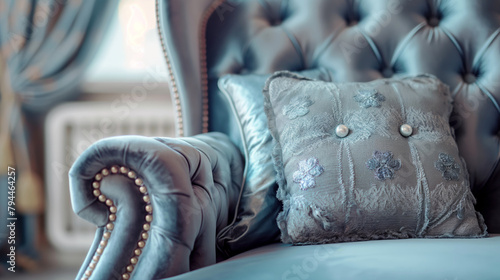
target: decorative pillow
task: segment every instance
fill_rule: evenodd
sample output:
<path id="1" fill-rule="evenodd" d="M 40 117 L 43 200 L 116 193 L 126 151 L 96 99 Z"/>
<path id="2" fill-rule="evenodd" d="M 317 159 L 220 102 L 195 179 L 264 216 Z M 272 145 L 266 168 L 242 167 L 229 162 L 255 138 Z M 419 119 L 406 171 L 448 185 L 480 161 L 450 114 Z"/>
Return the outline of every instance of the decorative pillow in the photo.
<path id="1" fill-rule="evenodd" d="M 228 75 L 219 79 L 218 86 L 228 102 L 239 125 L 241 140 L 234 141 L 241 144 L 240 149 L 246 158 L 245 175 L 245 181 L 235 219 L 229 226 L 219 232 L 218 239 L 219 250 L 224 251 L 229 255 L 240 252 L 279 240 L 279 230 L 276 224 L 275 220 L 282 207 L 281 203 L 276 198 L 277 185 L 275 179 L 276 175 L 274 170 L 272 156 L 272 139 L 267 124 L 267 120 L 264 110 L 264 102 L 262 91 L 266 81 L 271 75 Z M 330 76 L 326 70 L 315 69 L 302 72 L 301 75 L 322 80 L 330 80 Z"/>
<path id="2" fill-rule="evenodd" d="M 470 190 L 467 169 L 460 156 L 448 122 L 452 107 L 452 101 L 448 88 L 435 77 L 428 75 L 398 79 L 383 79 L 365 83 L 352 83 L 338 84 L 311 80 L 289 72 L 278 72 L 269 79 L 264 90 L 265 108 L 272 136 L 276 141 L 273 154 L 279 187 L 277 198 L 283 201 L 284 207 L 277 220 L 283 243 L 308 244 L 390 238 L 431 237 L 481 237 L 487 235 L 482 216 L 474 210 L 475 200 Z"/>

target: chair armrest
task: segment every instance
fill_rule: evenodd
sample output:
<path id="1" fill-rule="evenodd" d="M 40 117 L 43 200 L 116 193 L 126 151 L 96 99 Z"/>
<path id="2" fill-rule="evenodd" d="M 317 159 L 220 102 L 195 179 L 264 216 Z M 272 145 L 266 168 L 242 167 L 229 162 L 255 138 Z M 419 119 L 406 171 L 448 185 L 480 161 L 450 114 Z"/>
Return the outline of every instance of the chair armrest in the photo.
<path id="1" fill-rule="evenodd" d="M 94 144 L 79 157 L 70 170 L 70 190 L 73 209 L 79 216 L 97 225 L 96 237 L 77 279 L 127 279 L 131 277 L 143 279 L 154 279 L 177 275 L 216 262 L 216 233 L 228 224 L 233 217 L 236 204 L 240 194 L 243 170 L 243 160 L 238 150 L 224 134 L 210 133 L 193 137 L 179 138 L 152 138 L 136 136 L 126 136 L 104 139 Z"/>

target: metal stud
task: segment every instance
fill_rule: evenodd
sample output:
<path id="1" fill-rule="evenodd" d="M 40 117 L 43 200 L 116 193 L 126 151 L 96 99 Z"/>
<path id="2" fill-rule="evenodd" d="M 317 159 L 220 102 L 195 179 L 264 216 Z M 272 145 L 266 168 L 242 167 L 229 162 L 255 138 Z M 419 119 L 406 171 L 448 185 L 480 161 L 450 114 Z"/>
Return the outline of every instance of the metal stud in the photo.
<path id="1" fill-rule="evenodd" d="M 129 171 L 128 173 L 128 177 L 134 179 L 136 178 L 136 173 L 133 171 Z"/>
<path id="2" fill-rule="evenodd" d="M 103 238 L 105 239 L 109 239 L 111 234 L 110 232 L 106 232 L 103 234 Z"/>
<path id="3" fill-rule="evenodd" d="M 137 178 L 135 181 L 135 184 L 139 186 L 141 186 L 143 184 L 143 180 L 141 178 Z"/>
<path id="4" fill-rule="evenodd" d="M 114 229 L 114 224 L 112 223 L 108 223 L 106 226 L 106 228 L 110 231 Z"/>
<path id="5" fill-rule="evenodd" d="M 145 219 L 147 222 L 151 222 L 153 218 L 152 219 L 152 215 L 148 215 L 150 214 L 146 215 Z"/>
<path id="6" fill-rule="evenodd" d="M 99 181 L 103 179 L 101 178 L 103 178 L 101 174 L 100 173 L 95 175 L 95 180 Z"/>
<path id="7" fill-rule="evenodd" d="M 116 219 L 116 215 L 114 214 L 110 214 L 109 217 L 110 222 L 111 221 L 115 221 Z"/>
<path id="8" fill-rule="evenodd" d="M 93 188 L 97 189 L 100 188 L 100 183 L 96 181 L 94 181 L 92 185 L 93 187 Z"/>
<path id="9" fill-rule="evenodd" d="M 130 170 L 126 167 L 122 167 L 124 166 L 120 167 L 120 172 L 124 174 L 125 174 Z"/>
<path id="10" fill-rule="evenodd" d="M 112 171 L 110 172 L 114 174 L 118 173 L 119 169 L 117 166 L 113 166 L 109 169 Z"/>
<path id="11" fill-rule="evenodd" d="M 102 169 L 101 174 L 104 176 L 108 176 L 109 174 L 109 170 L 107 169 Z"/>

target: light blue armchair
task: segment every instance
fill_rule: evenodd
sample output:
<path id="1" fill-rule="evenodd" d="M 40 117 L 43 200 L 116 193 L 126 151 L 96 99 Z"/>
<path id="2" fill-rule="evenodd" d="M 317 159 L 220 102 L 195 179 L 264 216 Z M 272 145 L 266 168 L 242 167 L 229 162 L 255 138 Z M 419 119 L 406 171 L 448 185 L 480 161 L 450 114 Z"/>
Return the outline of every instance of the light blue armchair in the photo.
<path id="1" fill-rule="evenodd" d="M 157 0 L 158 25 L 170 77 L 171 94 L 175 105 L 178 138 L 151 138 L 128 136 L 106 139 L 96 143 L 80 156 L 70 171 L 72 205 L 75 213 L 98 226 L 94 242 L 76 279 L 156 279 L 177 276 L 173 279 L 500 279 L 500 238 L 493 235 L 500 233 L 500 121 L 500 0 L 240 0 Z M 239 124 L 217 85 L 219 78 L 227 74 L 269 74 L 279 70 L 303 71 L 317 68 L 335 82 L 366 81 L 403 74 L 431 73 L 448 85 L 454 97 L 454 112 L 451 118 L 460 152 L 468 166 L 472 191 L 477 200 L 476 208 L 484 217 L 491 237 L 476 239 L 399 239 L 302 246 L 293 246 L 279 243 L 279 230 L 275 221 L 282 204 L 274 197 L 276 190 L 273 171 L 262 171 L 262 188 L 249 189 L 245 181 L 250 164 Z"/>

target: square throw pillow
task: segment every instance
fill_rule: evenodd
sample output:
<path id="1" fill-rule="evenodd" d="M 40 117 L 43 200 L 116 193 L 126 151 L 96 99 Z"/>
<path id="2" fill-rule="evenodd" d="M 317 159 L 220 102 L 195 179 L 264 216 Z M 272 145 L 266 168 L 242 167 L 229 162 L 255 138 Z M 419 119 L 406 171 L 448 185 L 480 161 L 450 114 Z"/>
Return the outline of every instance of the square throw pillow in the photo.
<path id="1" fill-rule="evenodd" d="M 275 181 L 276 175 L 274 169 L 272 157 L 272 139 L 267 124 L 267 120 L 264 110 L 264 99 L 262 93 L 266 80 L 270 77 L 270 74 L 265 75 L 249 74 L 247 75 L 227 75 L 219 79 L 218 86 L 229 105 L 238 124 L 241 139 L 235 139 L 234 143 L 241 143 L 239 147 L 246 160 L 244 185 L 234 220 L 218 234 L 218 248 L 227 255 L 231 255 L 274 242 L 279 241 L 280 232 L 276 224 L 275 220 L 282 207 L 281 202 L 276 199 L 277 186 Z M 300 74 L 309 78 L 330 81 L 329 72 L 323 69 L 315 69 L 300 72 Z"/>
<path id="2" fill-rule="evenodd" d="M 277 198 L 283 201 L 283 209 L 277 220 L 283 243 L 310 244 L 377 239 L 424 237 L 481 237 L 486 235 L 486 227 L 481 215 L 474 209 L 475 200 L 470 190 L 467 169 L 461 158 L 448 121 L 453 106 L 448 87 L 433 76 L 427 75 L 397 79 L 383 79 L 365 83 L 348 83 L 340 84 L 311 80 L 289 72 L 278 72 L 268 79 L 264 90 L 265 108 L 271 133 L 275 141 L 273 154 L 279 187 Z"/>

